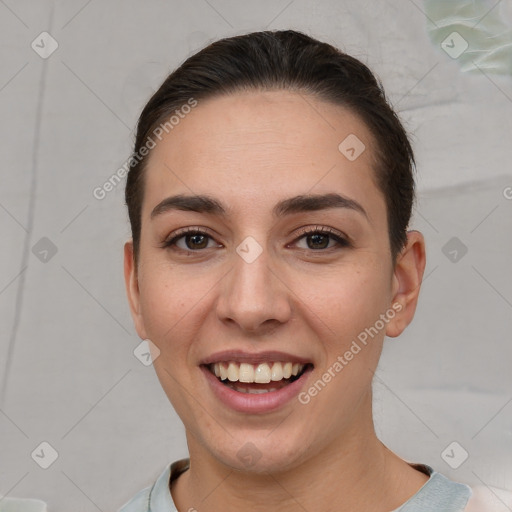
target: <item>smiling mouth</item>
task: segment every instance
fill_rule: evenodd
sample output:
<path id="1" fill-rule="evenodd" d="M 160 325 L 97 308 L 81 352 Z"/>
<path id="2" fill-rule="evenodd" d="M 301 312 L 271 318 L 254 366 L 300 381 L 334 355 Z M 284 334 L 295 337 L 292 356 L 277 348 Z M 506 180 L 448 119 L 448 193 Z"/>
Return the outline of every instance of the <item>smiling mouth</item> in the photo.
<path id="1" fill-rule="evenodd" d="M 255 394 L 267 393 L 280 390 L 300 378 L 308 370 L 314 368 L 311 363 L 303 364 L 287 362 L 273 362 L 256 364 L 244 363 L 239 363 L 234 361 L 226 362 L 212 363 L 206 366 L 209 371 L 224 385 L 240 393 Z"/>

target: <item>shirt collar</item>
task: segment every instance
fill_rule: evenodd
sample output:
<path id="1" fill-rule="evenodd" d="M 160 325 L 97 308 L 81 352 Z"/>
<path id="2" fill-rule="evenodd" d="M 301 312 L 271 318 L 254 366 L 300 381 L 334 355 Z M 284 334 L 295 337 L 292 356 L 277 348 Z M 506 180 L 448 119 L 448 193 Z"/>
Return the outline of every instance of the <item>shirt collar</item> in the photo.
<path id="1" fill-rule="evenodd" d="M 149 499 L 149 507 L 148 512 L 159 512 L 163 511 L 168 512 L 177 512 L 177 510 L 172 499 L 170 488 L 170 483 L 182 473 L 188 469 L 190 460 L 186 458 L 174 462 L 168 465 L 162 474 L 158 478 L 151 489 Z"/>
<path id="2" fill-rule="evenodd" d="M 445 506 L 454 507 L 449 510 L 463 510 L 473 492 L 469 486 L 451 481 L 426 464 L 408 463 L 412 466 L 430 476 L 429 480 L 404 504 L 391 512 L 405 512 L 410 510 L 416 512 L 430 512 L 430 505 L 432 501 L 441 500 Z M 190 459 L 185 457 L 168 465 L 164 471 L 158 478 L 150 491 L 148 512 L 177 512 L 170 490 L 170 483 L 190 467 Z"/>

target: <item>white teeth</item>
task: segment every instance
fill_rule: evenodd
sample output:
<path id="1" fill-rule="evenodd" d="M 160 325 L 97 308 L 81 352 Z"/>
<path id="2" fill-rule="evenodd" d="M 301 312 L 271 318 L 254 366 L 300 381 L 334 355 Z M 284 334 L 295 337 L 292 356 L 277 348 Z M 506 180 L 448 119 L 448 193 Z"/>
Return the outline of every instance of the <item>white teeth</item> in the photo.
<path id="1" fill-rule="evenodd" d="M 258 365 L 255 371 L 254 372 L 254 382 L 259 383 L 269 383 L 271 380 L 271 371 L 269 366 L 267 363 L 263 363 L 259 365 Z"/>
<path id="2" fill-rule="evenodd" d="M 285 362 L 262 363 L 257 365 L 246 363 L 239 363 L 232 361 L 228 363 L 216 363 L 209 366 L 214 374 L 222 380 L 228 379 L 230 382 L 257 383 L 268 383 L 272 381 L 279 381 L 290 378 L 292 375 L 296 376 L 302 371 L 305 365 L 297 363 Z"/>
<path id="3" fill-rule="evenodd" d="M 283 379 L 283 368 L 282 364 L 278 364 L 274 363 L 272 367 L 271 378 L 272 381 L 279 381 Z"/>
<path id="4" fill-rule="evenodd" d="M 251 394 L 259 394 L 271 392 L 278 390 L 278 388 L 258 389 L 249 389 L 240 387 L 233 384 L 228 385 L 233 389 L 239 392 Z"/>
<path id="5" fill-rule="evenodd" d="M 227 369 L 227 377 L 231 382 L 238 381 L 239 379 L 239 368 L 237 364 L 233 362 L 230 362 Z"/>
<path id="6" fill-rule="evenodd" d="M 238 379 L 240 382 L 244 382 L 249 383 L 254 382 L 254 369 L 252 364 L 242 363 L 240 366 L 239 371 L 239 375 Z"/>

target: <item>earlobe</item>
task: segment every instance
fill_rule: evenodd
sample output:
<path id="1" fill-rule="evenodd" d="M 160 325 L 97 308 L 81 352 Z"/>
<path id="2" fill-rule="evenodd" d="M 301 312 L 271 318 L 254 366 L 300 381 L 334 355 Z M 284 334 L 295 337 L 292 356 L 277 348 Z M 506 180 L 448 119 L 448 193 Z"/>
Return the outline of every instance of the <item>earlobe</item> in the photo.
<path id="1" fill-rule="evenodd" d="M 413 319 L 417 304 L 426 263 L 425 244 L 423 235 L 417 231 L 409 231 L 407 234 L 407 241 L 406 245 L 397 258 L 394 271 L 393 282 L 393 294 L 392 305 L 397 313 L 393 319 L 387 324 L 386 335 L 390 337 L 395 337 L 400 335 Z"/>
<path id="2" fill-rule="evenodd" d="M 138 274 L 134 259 L 133 250 L 133 240 L 128 240 L 124 246 L 124 274 L 126 291 L 130 309 L 135 328 L 140 338 L 145 339 L 147 338 L 141 313 L 140 302 L 140 295 L 138 279 Z"/>

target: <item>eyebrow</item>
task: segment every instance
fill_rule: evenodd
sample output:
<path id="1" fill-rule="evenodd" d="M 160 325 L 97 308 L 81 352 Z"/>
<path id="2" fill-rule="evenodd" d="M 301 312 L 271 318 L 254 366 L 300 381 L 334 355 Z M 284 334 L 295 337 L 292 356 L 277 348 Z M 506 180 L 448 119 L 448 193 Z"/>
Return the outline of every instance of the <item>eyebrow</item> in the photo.
<path id="1" fill-rule="evenodd" d="M 298 213 L 336 208 L 346 208 L 357 212 L 363 215 L 368 219 L 367 213 L 360 203 L 336 193 L 330 193 L 321 195 L 300 195 L 283 200 L 275 205 L 272 212 L 275 217 L 281 217 Z M 157 216 L 173 210 L 190 211 L 215 215 L 222 217 L 226 217 L 228 213 L 226 208 L 216 199 L 206 195 L 185 195 L 181 194 L 166 198 L 159 203 L 151 212 L 151 220 Z"/>

